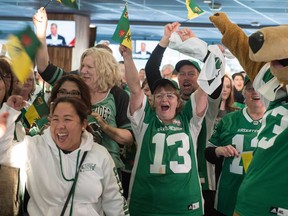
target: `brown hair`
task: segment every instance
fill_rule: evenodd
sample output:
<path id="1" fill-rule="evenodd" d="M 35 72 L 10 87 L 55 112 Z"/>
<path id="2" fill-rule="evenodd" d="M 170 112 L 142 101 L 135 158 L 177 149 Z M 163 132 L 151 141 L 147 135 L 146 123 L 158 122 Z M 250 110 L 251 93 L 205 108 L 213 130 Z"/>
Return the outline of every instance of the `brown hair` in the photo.
<path id="1" fill-rule="evenodd" d="M 177 97 L 178 103 L 178 107 L 176 109 L 176 116 L 182 109 L 184 104 L 183 103 L 182 99 L 181 99 L 179 90 L 177 90 L 170 85 L 170 84 L 167 83 L 165 84 L 158 88 L 158 86 L 155 90 L 152 97 L 151 104 L 152 109 L 155 110 L 155 96 L 161 89 L 162 88 L 166 89 L 164 90 L 169 90 L 174 93 Z"/>
<path id="2" fill-rule="evenodd" d="M 58 92 L 64 82 L 68 81 L 73 82 L 77 85 L 80 91 L 81 99 L 86 105 L 87 107 L 91 109 L 92 106 L 91 101 L 90 91 L 88 86 L 87 85 L 81 78 L 79 75 L 71 74 L 61 77 L 61 78 L 56 82 L 52 89 L 50 98 L 49 98 L 48 102 L 49 106 L 51 102 L 55 102 L 54 101 L 57 97 Z"/>
<path id="3" fill-rule="evenodd" d="M 12 69 L 8 59 L 6 58 L 8 57 L 0 57 L 0 74 L 1 74 L 3 78 L 7 76 L 10 76 L 11 78 L 10 85 L 10 89 L 6 89 L 7 95 L 10 96 L 12 92 L 13 88 L 14 77 Z M 6 87 L 6 84 L 5 85 Z"/>
<path id="4" fill-rule="evenodd" d="M 225 78 L 225 77 L 229 79 L 229 82 L 231 87 L 231 91 L 226 101 L 225 106 L 225 110 L 231 111 L 235 111 L 233 110 L 237 109 L 233 106 L 235 101 L 234 100 L 234 93 L 233 82 L 231 78 L 226 73 L 223 78 L 223 83 Z"/>

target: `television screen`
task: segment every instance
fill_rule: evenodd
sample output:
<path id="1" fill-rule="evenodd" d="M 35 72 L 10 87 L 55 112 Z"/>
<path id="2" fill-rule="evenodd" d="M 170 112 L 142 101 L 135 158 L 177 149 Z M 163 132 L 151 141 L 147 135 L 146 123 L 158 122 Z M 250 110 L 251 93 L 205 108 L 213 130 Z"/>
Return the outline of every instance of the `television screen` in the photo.
<path id="1" fill-rule="evenodd" d="M 46 34 L 46 42 L 48 46 L 57 46 L 70 47 L 74 47 L 75 45 L 75 21 L 59 20 L 49 20 L 48 22 Z"/>
<path id="2" fill-rule="evenodd" d="M 159 42 L 160 41 L 156 41 L 140 40 L 136 40 L 134 53 L 133 54 L 133 58 L 140 59 L 148 59 L 150 56 L 152 52 Z"/>

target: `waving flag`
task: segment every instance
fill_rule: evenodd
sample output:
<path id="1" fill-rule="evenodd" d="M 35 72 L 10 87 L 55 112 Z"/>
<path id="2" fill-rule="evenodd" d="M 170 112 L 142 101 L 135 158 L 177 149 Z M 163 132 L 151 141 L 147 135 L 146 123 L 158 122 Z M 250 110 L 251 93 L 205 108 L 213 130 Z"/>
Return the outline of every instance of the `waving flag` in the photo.
<path id="1" fill-rule="evenodd" d="M 35 121 L 45 116 L 48 116 L 49 112 L 48 106 L 44 98 L 44 93 L 45 92 L 41 91 L 34 100 L 32 104 L 28 109 L 25 114 L 25 117 L 29 124 L 29 128 L 30 127 L 35 123 Z"/>
<path id="2" fill-rule="evenodd" d="M 130 27 L 129 23 L 127 6 L 125 4 L 125 7 L 118 23 L 115 31 L 112 38 L 114 41 L 118 42 L 123 45 L 127 47 L 131 50 L 132 50 L 132 40 L 131 36 Z"/>
<path id="3" fill-rule="evenodd" d="M 24 84 L 25 81 L 31 73 L 31 69 L 33 66 L 33 62 L 35 58 L 37 50 L 40 46 L 40 42 L 34 32 L 29 25 L 24 30 L 14 35 L 9 36 L 8 39 L 7 45 L 8 53 L 11 58 L 12 68 L 14 73 L 17 77 L 20 82 Z"/>
<path id="4" fill-rule="evenodd" d="M 204 13 L 204 11 L 193 1 L 195 0 L 186 0 L 186 5 L 188 12 L 188 19 L 192 19 L 197 17 Z"/>
<path id="5" fill-rule="evenodd" d="M 78 10 L 79 8 L 77 4 L 76 0 L 56 0 L 59 2 L 64 5 L 68 7 L 74 8 Z"/>

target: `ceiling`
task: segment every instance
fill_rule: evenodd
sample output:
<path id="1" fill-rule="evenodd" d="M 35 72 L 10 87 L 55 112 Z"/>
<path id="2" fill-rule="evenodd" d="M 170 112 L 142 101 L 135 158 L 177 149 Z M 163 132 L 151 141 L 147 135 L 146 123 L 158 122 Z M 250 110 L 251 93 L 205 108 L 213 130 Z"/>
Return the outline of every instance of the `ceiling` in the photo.
<path id="1" fill-rule="evenodd" d="M 159 40 L 163 33 L 163 28 L 165 24 L 176 21 L 180 22 L 183 26 L 191 28 L 198 37 L 210 43 L 216 43 L 220 41 L 221 36 L 217 29 L 213 27 L 209 20 L 209 16 L 218 11 L 210 8 L 208 3 L 204 3 L 204 0 L 195 0 L 199 6 L 206 13 L 192 20 L 187 20 L 187 12 L 185 0 L 127 0 L 128 6 L 130 25 L 133 39 L 144 40 Z M 240 26 L 249 34 L 262 27 L 267 26 L 283 24 L 288 24 L 288 0 L 212 0 L 212 4 L 221 3 L 220 11 L 226 12 L 232 21 L 236 23 Z M 46 8 L 48 12 L 75 13 L 90 15 L 91 23 L 97 27 L 97 41 L 105 39 L 110 41 L 119 19 L 123 11 L 125 2 L 121 0 L 76 0 L 80 9 L 76 10 L 66 7 L 53 0 Z M 32 24 L 31 19 L 36 10 L 40 7 L 45 5 L 49 0 L 0 0 L 0 30 L 1 32 L 0 39 L 2 39 L 12 32 L 22 29 L 28 21 Z"/>

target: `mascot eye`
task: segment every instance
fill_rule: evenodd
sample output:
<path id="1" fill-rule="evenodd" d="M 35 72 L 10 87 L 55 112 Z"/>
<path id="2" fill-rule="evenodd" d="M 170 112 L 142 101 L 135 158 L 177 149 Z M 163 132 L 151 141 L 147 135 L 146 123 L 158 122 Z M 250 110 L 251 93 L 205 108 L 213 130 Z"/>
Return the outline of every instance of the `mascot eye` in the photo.
<path id="1" fill-rule="evenodd" d="M 254 54 L 258 52 L 261 48 L 264 43 L 264 34 L 260 31 L 258 31 L 254 33 L 249 37 L 249 43 L 250 47 Z"/>

